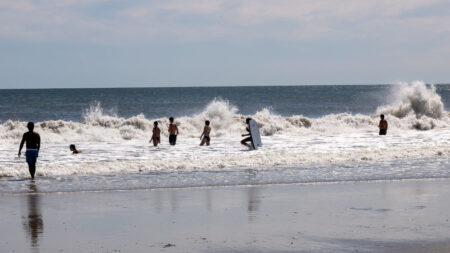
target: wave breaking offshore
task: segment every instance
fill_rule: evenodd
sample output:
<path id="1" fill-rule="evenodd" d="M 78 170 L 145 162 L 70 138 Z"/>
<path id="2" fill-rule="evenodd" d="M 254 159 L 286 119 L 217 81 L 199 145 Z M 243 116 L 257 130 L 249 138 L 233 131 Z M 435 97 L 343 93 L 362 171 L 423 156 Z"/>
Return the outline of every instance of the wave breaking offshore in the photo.
<path id="1" fill-rule="evenodd" d="M 269 136 L 278 134 L 289 135 L 300 135 L 322 133 L 336 134 L 357 131 L 367 132 L 376 130 L 378 123 L 378 116 L 382 113 L 386 115 L 392 129 L 409 130 L 429 130 L 437 128 L 444 128 L 450 126 L 450 114 L 445 109 L 441 98 L 433 85 L 427 85 L 422 82 L 414 82 L 410 84 L 400 84 L 392 87 L 392 98 L 389 104 L 379 106 L 374 114 L 370 115 L 344 113 L 330 114 L 317 118 L 306 117 L 301 114 L 289 116 L 278 115 L 266 107 L 252 115 L 240 115 L 237 108 L 228 101 L 220 99 L 215 99 L 205 106 L 204 110 L 196 114 L 177 118 L 176 121 L 180 129 L 180 136 L 191 137 L 196 137 L 203 127 L 204 120 L 209 119 L 213 128 L 212 137 L 219 137 L 234 136 L 242 131 L 245 118 L 250 116 L 258 122 L 262 136 Z M 130 140 L 145 140 L 149 137 L 154 121 L 158 121 L 162 130 L 168 126 L 167 118 L 153 118 L 140 114 L 128 118 L 120 117 L 113 112 L 104 110 L 99 102 L 94 102 L 83 112 L 83 122 L 79 122 L 60 120 L 50 120 L 36 123 L 36 131 L 40 133 L 44 141 L 48 143 L 119 141 Z M 16 142 L 26 130 L 24 122 L 8 120 L 0 125 L 0 139 L 5 142 Z M 166 131 L 162 131 L 162 135 L 167 135 Z"/>

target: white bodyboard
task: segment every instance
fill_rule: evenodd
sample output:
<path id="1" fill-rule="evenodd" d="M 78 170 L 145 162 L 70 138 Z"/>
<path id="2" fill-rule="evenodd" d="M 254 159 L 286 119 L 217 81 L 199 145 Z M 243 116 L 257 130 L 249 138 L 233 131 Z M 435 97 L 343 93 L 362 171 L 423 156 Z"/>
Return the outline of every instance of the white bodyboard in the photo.
<path id="1" fill-rule="evenodd" d="M 261 138 L 258 126 L 256 121 L 252 119 L 252 120 L 249 121 L 249 124 L 250 132 L 252 140 L 253 148 L 256 149 L 262 146 Z"/>

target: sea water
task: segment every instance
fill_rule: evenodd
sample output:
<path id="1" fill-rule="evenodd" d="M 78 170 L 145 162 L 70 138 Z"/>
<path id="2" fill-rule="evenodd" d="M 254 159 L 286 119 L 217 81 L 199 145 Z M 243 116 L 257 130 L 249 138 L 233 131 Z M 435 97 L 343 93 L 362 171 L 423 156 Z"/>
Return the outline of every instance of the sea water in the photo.
<path id="1" fill-rule="evenodd" d="M 115 190 L 149 188 L 255 184 L 337 182 L 342 181 L 441 178 L 450 177 L 450 85 L 426 85 L 422 81 L 392 85 L 301 86 L 257 87 L 145 88 L 91 89 L 0 90 L 0 193 L 27 192 L 28 169 L 24 157 L 17 158 L 18 146 L 28 120 L 36 123 L 35 131 L 41 135 L 42 145 L 37 165 L 37 179 L 40 192 L 94 190 Z M 249 116 L 258 122 L 264 147 L 252 152 L 239 143 L 245 130 L 245 120 Z M 167 129 L 169 116 L 174 116 L 180 132 L 176 146 L 169 146 Z M 206 119 L 211 121 L 211 146 L 199 147 L 200 135 Z M 161 145 L 155 148 L 149 141 L 154 121 L 158 121 L 161 132 Z M 385 114 L 389 124 L 388 134 L 384 137 L 377 134 L 380 113 Z M 84 153 L 75 155 L 69 151 L 69 144 L 76 144 Z"/>

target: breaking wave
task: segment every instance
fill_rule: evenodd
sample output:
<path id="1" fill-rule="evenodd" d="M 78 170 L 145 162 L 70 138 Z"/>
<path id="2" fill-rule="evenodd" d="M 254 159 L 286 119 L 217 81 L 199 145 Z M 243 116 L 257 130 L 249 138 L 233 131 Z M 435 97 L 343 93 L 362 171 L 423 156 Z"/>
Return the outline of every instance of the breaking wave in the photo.
<path id="1" fill-rule="evenodd" d="M 212 136 L 217 137 L 238 136 L 244 129 L 245 118 L 249 116 L 255 119 L 260 126 L 262 136 L 269 136 L 277 134 L 290 135 L 326 133 L 338 134 L 357 131 L 362 132 L 376 132 L 380 113 L 385 114 L 389 122 L 391 131 L 400 130 L 428 130 L 436 128 L 447 128 L 450 124 L 450 114 L 445 109 L 441 98 L 433 85 L 427 85 L 422 82 L 414 82 L 410 84 L 400 84 L 392 87 L 392 98 L 390 103 L 378 107 L 375 114 L 369 115 L 343 113 L 326 115 L 318 118 L 309 118 L 302 115 L 284 116 L 273 113 L 269 108 L 264 108 L 252 115 L 243 115 L 238 113 L 238 108 L 227 101 L 218 99 L 211 101 L 200 113 L 175 119 L 180 130 L 180 136 L 191 137 L 198 137 L 205 120 L 210 120 L 213 128 Z M 119 117 L 115 113 L 104 110 L 99 103 L 94 103 L 83 112 L 83 122 L 78 122 L 59 120 L 53 120 L 36 123 L 36 131 L 41 134 L 43 141 L 50 143 L 85 142 L 112 142 L 127 140 L 145 140 L 149 138 L 154 121 L 158 121 L 163 135 L 167 136 L 168 119 L 164 118 L 148 119 L 142 114 L 127 118 Z M 9 120 L 0 125 L 0 139 L 5 142 L 17 142 L 26 130 L 24 122 Z"/>

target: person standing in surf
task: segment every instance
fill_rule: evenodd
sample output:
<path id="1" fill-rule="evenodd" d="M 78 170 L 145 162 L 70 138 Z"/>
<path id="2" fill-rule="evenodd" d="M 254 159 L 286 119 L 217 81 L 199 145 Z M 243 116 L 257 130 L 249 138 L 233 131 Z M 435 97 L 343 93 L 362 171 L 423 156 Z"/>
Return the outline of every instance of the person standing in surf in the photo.
<path id="1" fill-rule="evenodd" d="M 178 128 L 176 124 L 174 122 L 174 118 L 172 117 L 170 117 L 169 120 L 170 123 L 168 128 L 169 136 L 169 142 L 172 146 L 176 145 L 177 137 L 178 133 Z"/>
<path id="2" fill-rule="evenodd" d="M 254 147 L 253 146 L 252 139 L 250 132 L 250 125 L 249 125 L 251 118 L 247 118 L 246 121 L 247 126 L 246 128 L 247 134 L 242 134 L 242 137 L 248 136 L 248 137 L 241 140 L 241 144 L 250 148 Z"/>
<path id="3" fill-rule="evenodd" d="M 26 154 L 25 152 L 26 159 L 27 164 L 28 162 L 29 172 L 30 174 L 32 179 L 34 179 L 36 168 L 36 164 L 38 155 L 40 148 L 40 136 L 39 134 L 34 132 L 34 123 L 32 122 L 28 122 L 27 127 L 29 131 L 25 133 L 24 132 L 20 145 L 18 154 L 19 158 L 21 155 L 21 151 L 23 147 L 24 143 L 26 143 Z"/>
<path id="4" fill-rule="evenodd" d="M 156 120 L 154 123 L 153 133 L 152 136 L 150 140 L 150 142 L 153 142 L 153 144 L 156 148 L 160 142 L 160 129 L 158 127 L 158 123 Z"/>
<path id="5" fill-rule="evenodd" d="M 205 125 L 202 135 L 201 133 L 200 139 L 201 141 L 200 146 L 203 146 L 205 143 L 208 147 L 210 144 L 210 137 L 211 127 L 208 125 L 210 125 L 210 121 L 208 120 L 205 121 Z"/>
<path id="6" fill-rule="evenodd" d="M 387 134 L 388 126 L 388 122 L 383 118 L 385 117 L 382 113 L 380 116 L 380 121 L 378 126 L 379 128 L 379 135 L 385 135 Z"/>

